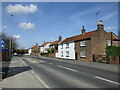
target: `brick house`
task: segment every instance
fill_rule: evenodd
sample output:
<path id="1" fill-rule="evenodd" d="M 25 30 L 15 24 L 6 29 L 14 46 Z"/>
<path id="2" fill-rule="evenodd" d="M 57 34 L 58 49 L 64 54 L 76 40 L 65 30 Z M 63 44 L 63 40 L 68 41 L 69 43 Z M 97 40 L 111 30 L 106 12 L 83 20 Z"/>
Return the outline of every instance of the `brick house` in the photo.
<path id="1" fill-rule="evenodd" d="M 72 53 L 73 53 L 74 57 L 73 59 L 87 61 L 93 61 L 93 56 L 96 55 L 106 55 L 106 51 L 105 49 L 107 44 L 108 46 L 113 45 L 118 46 L 118 37 L 112 32 L 106 32 L 104 29 L 104 25 L 102 24 L 102 20 L 100 20 L 98 21 L 97 30 L 92 31 L 88 32 L 86 32 L 85 28 L 84 30 L 84 25 L 83 27 L 81 31 L 82 31 L 82 34 L 80 35 L 75 36 L 67 38 L 60 43 L 60 45 L 62 45 L 66 43 L 70 43 L 69 44 L 72 42 L 74 46 L 75 47 L 71 47 L 75 50 Z M 70 52 L 68 52 L 70 53 L 72 52 Z"/>

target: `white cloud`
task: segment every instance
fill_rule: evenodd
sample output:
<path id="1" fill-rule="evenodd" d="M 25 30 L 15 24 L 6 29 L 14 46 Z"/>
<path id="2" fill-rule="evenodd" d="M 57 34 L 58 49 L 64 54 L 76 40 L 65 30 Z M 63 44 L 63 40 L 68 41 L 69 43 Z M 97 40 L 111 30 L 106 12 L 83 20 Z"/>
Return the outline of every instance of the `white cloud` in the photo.
<path id="1" fill-rule="evenodd" d="M 25 30 L 30 30 L 35 28 L 35 25 L 31 23 L 23 22 L 19 24 L 19 27 Z"/>
<path id="2" fill-rule="evenodd" d="M 7 12 L 11 14 L 22 14 L 33 13 L 37 11 L 37 6 L 32 4 L 23 6 L 24 5 L 18 4 L 13 5 L 9 4 L 6 8 Z"/>
<path id="3" fill-rule="evenodd" d="M 4 29 L 2 30 L 5 30 L 9 27 L 6 26 L 1 27 Z"/>
<path id="4" fill-rule="evenodd" d="M 21 38 L 21 35 L 13 35 L 13 37 L 17 39 Z"/>
<path id="5" fill-rule="evenodd" d="M 109 27 L 111 26 L 104 28 L 107 30 L 115 30 L 117 28 L 113 27 Z"/>

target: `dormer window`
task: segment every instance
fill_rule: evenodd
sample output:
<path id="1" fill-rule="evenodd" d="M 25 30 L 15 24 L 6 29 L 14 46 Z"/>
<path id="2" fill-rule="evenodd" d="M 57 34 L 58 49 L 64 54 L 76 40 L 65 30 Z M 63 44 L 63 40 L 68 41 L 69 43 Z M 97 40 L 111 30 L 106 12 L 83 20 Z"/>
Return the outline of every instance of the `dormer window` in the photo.
<path id="1" fill-rule="evenodd" d="M 66 48 L 69 48 L 69 43 L 66 43 Z"/>
<path id="2" fill-rule="evenodd" d="M 80 46 L 86 46 L 86 42 L 84 41 L 80 41 Z"/>

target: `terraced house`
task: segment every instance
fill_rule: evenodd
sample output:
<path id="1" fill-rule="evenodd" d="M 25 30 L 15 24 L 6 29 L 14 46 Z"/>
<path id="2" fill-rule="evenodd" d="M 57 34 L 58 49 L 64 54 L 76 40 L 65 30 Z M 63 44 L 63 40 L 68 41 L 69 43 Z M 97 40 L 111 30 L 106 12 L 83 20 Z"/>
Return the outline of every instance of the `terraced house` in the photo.
<path id="1" fill-rule="evenodd" d="M 94 56 L 102 55 L 106 55 L 106 49 L 105 51 L 106 45 L 110 46 L 113 45 L 118 46 L 118 41 L 119 41 L 117 36 L 112 32 L 106 32 L 104 29 L 104 25 L 102 24 L 102 20 L 100 20 L 98 21 L 97 30 L 89 31 L 91 32 L 86 32 L 86 28 L 85 30 L 83 25 L 83 27 L 81 31 L 82 31 L 82 34 L 75 36 L 64 39 L 60 44 L 59 42 L 58 49 L 58 53 L 56 53 L 56 57 L 61 58 L 71 59 L 80 60 L 89 61 L 93 61 Z"/>

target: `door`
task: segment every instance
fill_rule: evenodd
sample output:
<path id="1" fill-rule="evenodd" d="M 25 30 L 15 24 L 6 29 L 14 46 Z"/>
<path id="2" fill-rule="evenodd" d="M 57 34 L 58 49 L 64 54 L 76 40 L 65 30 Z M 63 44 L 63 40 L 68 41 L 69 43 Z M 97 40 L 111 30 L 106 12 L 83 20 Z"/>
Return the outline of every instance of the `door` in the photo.
<path id="1" fill-rule="evenodd" d="M 78 60 L 77 56 L 77 52 L 75 52 L 75 60 Z"/>

